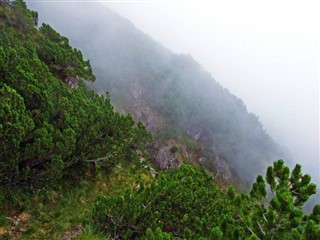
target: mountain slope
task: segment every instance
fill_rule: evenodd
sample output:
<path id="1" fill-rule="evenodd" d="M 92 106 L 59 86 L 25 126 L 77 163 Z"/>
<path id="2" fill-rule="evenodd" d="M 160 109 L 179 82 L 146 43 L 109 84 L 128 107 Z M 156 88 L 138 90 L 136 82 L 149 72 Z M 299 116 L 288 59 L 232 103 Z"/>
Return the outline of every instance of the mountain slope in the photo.
<path id="1" fill-rule="evenodd" d="M 123 116 L 115 112 L 108 97 L 100 96 L 89 90 L 84 84 L 85 80 L 95 80 L 89 61 L 84 60 L 80 51 L 70 46 L 67 38 L 63 37 L 48 25 L 44 24 L 38 29 L 34 26 L 37 22 L 37 14 L 27 9 L 23 1 L 16 1 L 12 3 L 7 1 L 0 1 L 0 8 L 0 124 L 0 183 L 5 186 L 17 184 L 21 182 L 34 182 L 58 179 L 65 175 L 69 175 L 74 171 L 78 176 L 99 166 L 108 169 L 122 159 L 132 159 L 139 156 L 136 151 L 142 152 L 143 138 L 149 135 L 142 124 L 136 125 L 131 116 Z M 94 159 L 100 159 L 97 163 Z"/>
<path id="2" fill-rule="evenodd" d="M 181 138 L 188 138 L 200 145 L 198 153 L 194 158 L 195 162 L 214 163 L 216 169 L 220 166 L 228 166 L 233 174 L 251 183 L 257 172 L 261 172 L 264 167 L 274 159 L 283 157 L 278 147 L 266 132 L 256 116 L 248 112 L 243 102 L 224 88 L 189 55 L 176 55 L 135 28 L 133 24 L 101 5 L 90 3 L 65 3 L 61 4 L 39 3 L 30 3 L 30 7 L 35 8 L 45 17 L 41 20 L 48 22 L 68 36 L 74 45 L 83 49 L 84 55 L 90 59 L 98 80 L 91 86 L 100 93 L 110 92 L 117 109 L 132 113 L 136 119 L 143 121 L 150 130 L 160 138 L 155 146 L 158 150 L 168 145 L 166 140 L 174 139 L 179 142 Z M 55 18 L 58 13 L 61 17 Z M 185 142 L 180 148 L 186 146 Z"/>
<path id="3" fill-rule="evenodd" d="M 320 205 L 315 206 L 311 214 L 303 215 L 302 206 L 316 191 L 316 185 L 312 183 L 309 175 L 302 175 L 300 164 L 291 171 L 280 159 L 268 167 L 266 177 L 258 176 L 249 194 L 237 193 L 232 186 L 226 191 L 212 174 L 200 167 L 186 164 L 179 168 L 158 172 L 153 171 L 144 159 L 144 143 L 150 136 L 141 123 L 135 124 L 131 116 L 123 116 L 113 111 L 109 99 L 99 96 L 85 87 L 82 81 L 94 79 L 89 62 L 83 59 L 80 51 L 70 46 L 68 40 L 46 24 L 36 29 L 37 13 L 28 10 L 22 0 L 0 2 L 0 180 L 0 239 L 192 239 L 320 239 Z M 171 153 L 175 153 L 180 149 L 170 148 Z M 271 190 L 269 199 L 267 185 Z"/>

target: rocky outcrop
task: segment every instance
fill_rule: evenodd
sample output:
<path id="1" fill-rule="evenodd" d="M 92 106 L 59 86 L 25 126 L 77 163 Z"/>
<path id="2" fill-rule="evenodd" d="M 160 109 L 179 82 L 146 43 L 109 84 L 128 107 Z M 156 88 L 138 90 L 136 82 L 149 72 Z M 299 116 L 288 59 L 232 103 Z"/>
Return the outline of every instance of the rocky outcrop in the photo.
<path id="1" fill-rule="evenodd" d="M 216 150 L 214 143 L 208 137 L 205 129 L 201 126 L 193 124 L 190 124 L 187 131 L 188 136 L 201 146 L 198 151 L 192 150 L 186 150 L 188 149 L 180 140 L 166 139 L 163 141 L 156 141 L 153 146 L 150 155 L 153 162 L 161 169 L 167 169 L 176 168 L 182 165 L 184 159 L 194 164 L 203 166 L 215 176 L 215 177 L 226 180 L 230 179 L 232 175 L 229 166 L 222 156 L 220 157 L 215 154 Z M 129 94 L 130 92 L 130 104 L 125 107 L 125 112 L 130 112 L 136 120 L 144 123 L 149 131 L 150 131 L 156 136 L 167 127 L 162 115 L 149 105 L 144 92 L 145 90 L 139 81 L 131 83 Z M 202 151 L 205 147 L 211 153 L 209 157 Z"/>
<path id="2" fill-rule="evenodd" d="M 232 176 L 231 171 L 226 161 L 220 156 L 216 156 L 215 160 L 215 164 L 217 169 L 217 175 L 227 180 L 231 178 Z"/>
<path id="3" fill-rule="evenodd" d="M 178 152 L 174 152 L 171 150 L 175 147 L 173 146 L 164 146 L 166 147 L 162 147 L 158 152 L 155 158 L 155 162 L 159 168 L 163 169 L 167 169 L 179 167 L 182 163 L 181 158 L 180 160 L 179 154 Z"/>
<path id="4" fill-rule="evenodd" d="M 159 132 L 164 126 L 164 122 L 163 118 L 160 113 L 158 113 L 155 109 L 150 107 L 147 103 L 147 100 L 145 99 L 145 95 L 143 91 L 143 87 L 140 86 L 139 82 L 135 82 L 131 88 L 131 92 L 132 98 L 131 106 L 129 106 L 129 112 L 131 112 L 136 120 L 144 123 L 148 130 L 155 134 L 159 133 Z"/>

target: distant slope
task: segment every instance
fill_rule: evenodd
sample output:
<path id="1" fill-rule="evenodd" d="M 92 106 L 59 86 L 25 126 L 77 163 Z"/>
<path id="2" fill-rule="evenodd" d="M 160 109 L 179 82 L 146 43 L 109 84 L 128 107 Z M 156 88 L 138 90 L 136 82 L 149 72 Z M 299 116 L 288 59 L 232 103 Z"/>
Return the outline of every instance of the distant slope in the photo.
<path id="1" fill-rule="evenodd" d="M 38 11 L 44 17 L 40 20 L 51 24 L 68 37 L 73 44 L 83 50 L 85 56 L 90 59 L 97 78 L 96 84 L 90 85 L 100 93 L 110 92 L 114 103 L 118 109 L 132 112 L 137 119 L 144 121 L 148 128 L 159 137 L 170 139 L 179 139 L 182 135 L 191 138 L 203 146 L 198 162 L 206 158 L 217 166 L 226 162 L 231 169 L 232 173 L 239 176 L 246 181 L 251 182 L 256 174 L 264 169 L 272 160 L 282 157 L 282 153 L 272 139 L 265 131 L 257 116 L 248 112 L 243 102 L 224 88 L 189 55 L 176 55 L 135 28 L 133 24 L 99 4 L 87 3 L 41 3 L 28 3 L 31 8 Z"/>

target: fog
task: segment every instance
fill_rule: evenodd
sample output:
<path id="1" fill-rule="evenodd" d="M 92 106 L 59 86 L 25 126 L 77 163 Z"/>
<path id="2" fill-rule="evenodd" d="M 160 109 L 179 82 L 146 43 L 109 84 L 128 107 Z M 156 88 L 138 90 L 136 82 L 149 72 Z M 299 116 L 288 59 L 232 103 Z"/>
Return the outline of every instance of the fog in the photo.
<path id="1" fill-rule="evenodd" d="M 243 99 L 249 111 L 257 114 L 267 130 L 277 142 L 290 151 L 294 161 L 302 164 L 304 172 L 310 172 L 316 182 L 320 184 L 319 141 L 319 20 L 316 10 L 318 4 L 314 1 L 269 1 L 264 3 L 255 1 L 223 1 L 216 2 L 180 1 L 101 1 L 106 5 L 122 16 L 133 22 L 135 26 L 166 47 L 177 53 L 189 53 L 220 83 L 234 94 Z M 46 16 L 40 15 L 40 19 L 58 19 L 62 23 L 64 14 L 71 10 L 67 10 L 57 16 L 56 12 L 46 12 Z M 68 33 L 61 24 L 55 26 L 54 21 L 49 23 L 68 37 Z M 87 27 L 85 16 L 74 16 L 73 23 L 80 21 Z M 56 1 L 60 5 L 62 9 L 65 1 Z M 96 37 L 98 29 L 91 28 Z M 27 5 L 33 5 L 31 0 Z M 96 49 L 100 46 L 90 46 Z"/>
<path id="2" fill-rule="evenodd" d="M 319 139 L 319 35 L 320 21 L 316 1 L 246 1 L 125 1 L 104 3 L 109 7 L 134 23 L 135 26 L 176 53 L 190 53 L 208 71 L 213 75 L 215 79 L 237 96 L 243 99 L 249 110 L 257 114 L 267 130 L 279 144 L 290 151 L 294 162 L 301 163 L 305 172 L 311 173 L 318 184 L 320 183 Z"/>

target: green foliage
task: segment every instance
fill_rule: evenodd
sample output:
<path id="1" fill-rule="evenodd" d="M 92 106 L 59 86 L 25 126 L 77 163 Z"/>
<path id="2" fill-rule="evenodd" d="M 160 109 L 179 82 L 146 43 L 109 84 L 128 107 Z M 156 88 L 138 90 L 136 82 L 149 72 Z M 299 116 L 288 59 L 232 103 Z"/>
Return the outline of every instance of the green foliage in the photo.
<path id="1" fill-rule="evenodd" d="M 91 86 L 101 93 L 109 91 L 113 102 L 120 108 L 135 113 L 152 128 L 161 128 L 157 140 L 162 137 L 164 141 L 186 135 L 190 138 L 197 139 L 196 143 L 210 149 L 214 149 L 215 155 L 221 156 L 238 176 L 251 184 L 255 179 L 257 172 L 261 172 L 266 165 L 279 156 L 283 156 L 272 139 L 267 134 L 257 116 L 248 112 L 244 103 L 224 88 L 189 55 L 175 54 L 154 41 L 137 29 L 127 21 L 110 11 L 95 4 L 90 4 L 90 11 L 83 5 L 69 5 L 53 4 L 49 7 L 45 4 L 37 4 L 44 12 L 52 10 L 63 15 L 63 18 L 51 17 L 55 15 L 49 14 L 48 19 L 64 29 L 75 44 L 81 47 L 84 53 L 92 59 L 97 79 Z M 145 107 L 152 109 L 151 115 L 140 114 Z M 158 125 L 159 118 L 163 124 Z M 95 25 L 95 32 L 91 27 Z M 135 94 L 140 92 L 144 94 Z"/>
<path id="2" fill-rule="evenodd" d="M 71 223 L 88 223 L 90 217 L 94 226 L 90 225 L 78 238 L 102 238 L 106 236 L 124 239 L 172 239 L 176 238 L 197 239 L 320 239 L 320 205 L 315 206 L 311 214 L 303 215 L 302 206 L 316 190 L 310 176 L 301 174 L 301 166 L 297 165 L 291 172 L 281 159 L 267 169 L 266 178 L 258 176 L 249 195 L 236 193 L 232 187 L 225 192 L 216 185 L 211 175 L 201 168 L 185 165 L 180 168 L 159 173 L 156 179 L 149 184 L 149 176 L 129 177 L 121 176 L 113 190 L 118 194 L 110 195 L 106 193 L 98 197 L 91 215 L 83 202 L 75 206 L 74 199 L 93 201 L 94 194 L 75 189 L 64 196 L 65 188 L 60 188 L 60 195 L 45 189 L 33 189 L 34 184 L 40 181 L 69 177 L 90 175 L 99 169 L 109 170 L 120 161 L 126 164 L 139 160 L 144 154 L 144 146 L 151 138 L 142 123 L 135 123 L 131 116 L 125 116 L 115 113 L 108 97 L 99 96 L 85 87 L 84 80 L 94 81 L 94 76 L 89 62 L 83 59 L 81 52 L 71 47 L 67 39 L 56 32 L 48 25 L 43 25 L 39 30 L 34 26 L 37 22 L 37 13 L 27 9 L 23 1 L 0 1 L 0 177 L 1 190 L 0 195 L 0 203 L 16 204 L 21 212 L 29 205 L 29 211 L 40 215 L 41 222 L 52 223 L 52 217 L 58 221 L 53 224 L 61 236 L 64 227 Z M 186 97 L 179 95 L 179 78 L 173 73 L 171 89 L 167 89 L 170 99 L 176 99 L 169 108 L 160 111 L 171 111 L 175 118 L 171 121 L 181 120 L 177 132 L 181 131 L 180 126 L 187 126 L 186 118 L 179 105 L 188 102 Z M 228 128 L 232 132 L 234 124 L 223 122 L 231 116 L 222 114 L 213 118 L 219 122 L 218 126 L 208 129 L 218 140 Z M 237 145 L 231 145 L 242 135 L 236 129 L 231 137 L 221 139 L 221 150 L 225 146 L 235 146 L 234 151 L 256 139 L 250 134 Z M 30 196 L 44 199 L 31 210 L 33 201 Z M 1 213 L 0 218 L 0 225 L 8 225 L 8 219 Z M 52 212 L 49 212 L 58 197 L 63 198 Z M 31 227 L 24 235 L 36 234 L 36 229 Z M 266 183 L 270 186 L 272 197 L 267 196 Z M 123 194 L 123 183 L 132 186 Z M 253 131 L 261 132 L 259 125 L 255 119 L 251 120 L 259 127 Z M 246 157 L 248 153 L 240 151 L 241 159 Z M 24 187 L 14 186 L 22 182 L 28 182 Z M 24 189 L 31 192 L 26 198 Z M 190 64 L 189 60 L 185 59 L 186 63 L 179 67 Z M 42 216 L 42 210 L 50 214 Z M 221 152 L 227 154 L 227 148 Z M 249 156 L 255 156 L 255 150 Z M 107 187 L 104 181 L 102 188 Z M 191 109 L 197 108 L 191 104 Z M 172 152 L 179 150 L 174 148 Z M 15 187 L 15 191 L 9 192 Z"/>
<path id="3" fill-rule="evenodd" d="M 310 197 L 312 195 L 316 193 L 316 185 L 310 182 L 312 178 L 308 175 L 303 175 L 301 172 L 301 166 L 297 164 L 292 171 L 285 165 L 283 160 L 279 160 L 274 162 L 273 166 L 268 167 L 266 175 L 266 180 L 270 187 L 273 196 L 271 200 L 266 203 L 268 207 L 255 215 L 255 218 L 260 218 L 266 220 L 259 222 L 260 233 L 264 233 L 260 236 L 265 236 L 265 235 L 276 238 L 281 238 L 288 237 L 288 239 L 318 239 L 316 238 L 310 238 L 310 236 L 316 234 L 319 229 L 319 224 L 314 226 L 310 221 L 317 218 L 319 206 L 315 206 L 313 213 L 309 216 L 303 216 L 302 206 Z M 255 183 L 254 182 L 250 195 L 260 200 L 266 197 L 266 185 L 262 176 L 259 175 Z"/>
<path id="4" fill-rule="evenodd" d="M 135 124 L 131 116 L 123 116 L 115 113 L 108 97 L 101 97 L 86 88 L 83 80 L 95 80 L 89 61 L 84 60 L 80 51 L 75 49 L 70 46 L 67 39 L 45 24 L 39 30 L 35 27 L 36 13 L 27 9 L 24 1 L 17 1 L 9 2 L 5 1 L 0 3 L 0 22 L 1 26 L 0 37 L 0 140 L 0 183 L 5 185 L 10 184 L 15 184 L 26 181 L 33 182 L 60 178 L 64 175 L 74 173 L 78 175 L 99 168 L 109 169 L 118 162 L 125 159 L 129 161 L 137 159 L 144 151 L 144 145 L 151 137 L 141 123 Z"/>
<path id="5" fill-rule="evenodd" d="M 11 88 L 5 84 L 0 90 L 0 157 L 1 161 L 0 166 L 0 173 L 2 177 L 5 181 L 12 181 L 15 175 L 20 173 L 18 166 L 20 159 L 20 145 L 24 138 L 32 131 L 34 127 L 34 123 L 27 111 L 22 97 L 12 88 Z"/>
<path id="6" fill-rule="evenodd" d="M 78 236 L 73 239 L 76 240 L 105 240 L 112 239 L 111 237 L 103 235 L 104 234 L 96 233 L 96 230 L 91 227 L 93 226 L 88 225 L 83 231 L 83 232 L 78 235 Z"/>
<path id="7" fill-rule="evenodd" d="M 67 38 L 62 36 L 53 29 L 47 24 L 43 24 L 40 29 L 41 34 L 36 46 L 37 52 L 39 57 L 49 68 L 52 73 L 58 78 L 62 80 L 67 83 L 71 87 L 75 87 L 80 79 L 94 81 L 95 77 L 92 72 L 92 69 L 89 61 L 84 61 L 82 55 L 80 51 L 71 47 Z"/>
<path id="8" fill-rule="evenodd" d="M 302 175 L 301 170 L 301 165 L 297 164 L 290 174 L 289 168 L 285 166 L 283 160 L 278 160 L 271 166 L 268 169 L 266 177 L 268 183 L 269 183 L 271 191 L 275 193 L 280 196 L 284 191 L 288 193 L 293 200 L 291 204 L 295 206 L 301 206 L 308 200 L 310 196 L 316 193 L 316 184 L 310 183 L 311 179 L 310 175 L 306 174 L 307 175 Z M 288 201 L 289 197 L 284 197 L 283 199 L 280 197 L 274 199 L 274 205 L 282 204 L 283 206 L 287 204 L 279 202 L 283 200 Z"/>
<path id="9" fill-rule="evenodd" d="M 253 185 L 250 194 L 253 197 L 255 197 L 260 200 L 262 197 L 266 197 L 267 193 L 266 188 L 266 184 L 262 176 L 260 175 L 259 175 L 256 180 L 256 181 Z"/>
<path id="10" fill-rule="evenodd" d="M 205 218 L 210 217 L 207 214 L 195 221 L 195 216 L 199 216 L 199 212 L 206 212 L 205 208 L 212 199 L 218 199 L 216 195 L 222 195 L 217 186 L 212 185 L 211 178 L 204 170 L 185 165 L 178 170 L 172 170 L 159 174 L 157 180 L 153 182 L 149 187 L 142 187 L 134 193 L 128 192 L 123 196 L 102 197 L 97 202 L 93 215 L 95 225 L 101 230 L 110 234 L 115 232 L 122 238 L 136 238 L 158 232 L 157 227 L 164 233 L 169 231 L 175 237 L 184 235 L 184 233 L 189 232 L 189 227 L 194 227 L 191 236 L 200 236 L 203 230 Z M 221 206 L 222 202 L 218 201 L 212 205 L 217 204 Z M 212 229 L 207 229 L 208 235 Z M 191 197 L 189 192 L 192 192 L 193 196 Z M 190 190 L 186 191 L 187 187 Z"/>
<path id="11" fill-rule="evenodd" d="M 142 178 L 146 184 L 152 177 L 149 171 L 144 168 L 140 168 L 136 169 L 134 163 L 118 164 L 108 175 L 101 171 L 94 177 L 83 176 L 79 178 L 65 176 L 58 181 L 48 181 L 39 188 L 34 186 L 19 185 L 11 186 L 4 196 L 0 191 L 0 239 L 15 239 L 17 234 L 21 235 L 17 238 L 22 240 L 39 239 L 69 239 L 73 236 L 77 235 L 76 239 L 114 239 L 108 234 L 103 234 L 92 225 L 90 223 L 92 209 L 98 196 L 112 195 L 122 193 L 129 189 L 135 188 L 138 183 Z M 17 219 L 14 225 L 12 219 Z M 23 218 L 18 216 L 26 216 Z M 5 234 L 9 237 L 5 238 Z"/>
<path id="12" fill-rule="evenodd" d="M 176 146 L 174 146 L 170 148 L 170 151 L 171 153 L 175 153 L 180 149 Z"/>
<path id="13" fill-rule="evenodd" d="M 295 201 L 297 197 L 291 188 L 290 177 L 290 170 L 285 166 L 283 160 L 274 162 L 273 170 L 276 184 L 273 199 L 267 201 L 266 182 L 262 176 L 258 176 L 249 195 L 235 193 L 234 188 L 229 188 L 227 192 L 223 192 L 215 183 L 210 174 L 199 167 L 185 165 L 178 169 L 162 172 L 157 177 L 148 187 L 141 184 L 139 188 L 133 191 L 129 191 L 122 195 L 100 197 L 97 201 L 93 213 L 93 223 L 99 230 L 116 238 L 127 239 L 170 239 L 174 238 L 197 239 L 318 239 L 320 227 L 319 222 L 319 206 L 315 206 L 313 213 L 309 215 L 304 215 L 299 203 Z M 291 173 L 293 175 L 300 174 L 296 167 Z M 310 191 L 307 195 L 313 195 Z M 270 178 L 270 169 L 268 172 Z"/>
<path id="14" fill-rule="evenodd" d="M 143 237 L 140 239 L 147 240 L 151 240 L 149 239 L 158 240 L 173 240 L 174 238 L 171 233 L 167 233 L 162 231 L 160 227 L 157 227 L 154 232 L 149 228 L 148 228 L 146 232 L 145 237 Z"/>

